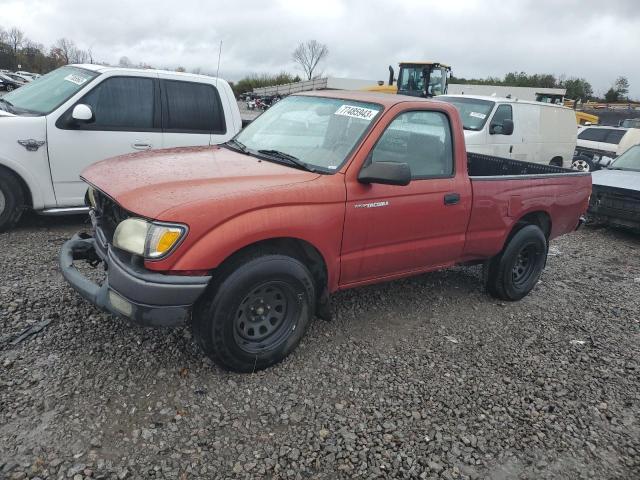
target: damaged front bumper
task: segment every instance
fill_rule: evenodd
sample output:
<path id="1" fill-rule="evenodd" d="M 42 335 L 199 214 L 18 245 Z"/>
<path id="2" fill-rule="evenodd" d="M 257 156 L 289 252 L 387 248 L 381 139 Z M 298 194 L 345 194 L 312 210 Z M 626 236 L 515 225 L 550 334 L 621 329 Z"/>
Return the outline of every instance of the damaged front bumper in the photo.
<path id="1" fill-rule="evenodd" d="M 150 271 L 135 263 L 128 255 L 114 250 L 99 234 L 99 229 L 95 237 L 76 235 L 64 244 L 59 254 L 59 263 L 63 276 L 80 295 L 101 309 L 116 315 L 128 318 L 136 323 L 147 326 L 162 327 L 176 326 L 184 323 L 189 317 L 192 306 L 204 291 L 211 280 L 211 276 L 190 276 L 168 275 Z M 100 261 L 104 263 L 106 278 L 102 284 L 97 284 L 82 274 L 73 264 L 77 260 Z"/>

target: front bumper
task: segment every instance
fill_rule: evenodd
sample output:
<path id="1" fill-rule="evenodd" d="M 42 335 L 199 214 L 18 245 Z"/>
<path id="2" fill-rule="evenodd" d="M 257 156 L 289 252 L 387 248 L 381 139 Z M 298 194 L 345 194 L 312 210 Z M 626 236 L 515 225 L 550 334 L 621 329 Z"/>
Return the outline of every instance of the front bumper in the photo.
<path id="1" fill-rule="evenodd" d="M 135 264 L 127 256 L 113 250 L 100 235 L 101 231 L 97 230 L 97 237 L 83 237 L 76 235 L 64 244 L 59 254 L 59 263 L 63 276 L 80 295 L 101 309 L 116 315 L 128 318 L 141 325 L 159 327 L 165 327 L 181 325 L 189 318 L 192 306 L 204 291 L 211 280 L 211 276 L 188 276 L 166 275 L 147 270 Z M 76 269 L 72 262 L 85 259 L 103 261 L 108 276 L 101 285 L 93 282 Z"/>

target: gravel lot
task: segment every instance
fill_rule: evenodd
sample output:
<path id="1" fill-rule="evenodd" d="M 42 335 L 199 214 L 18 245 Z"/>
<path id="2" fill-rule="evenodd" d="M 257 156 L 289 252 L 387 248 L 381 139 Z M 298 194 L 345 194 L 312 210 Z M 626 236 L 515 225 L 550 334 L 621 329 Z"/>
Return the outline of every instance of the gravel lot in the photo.
<path id="1" fill-rule="evenodd" d="M 619 231 L 587 229 L 554 241 L 548 267 L 534 293 L 516 304 L 495 302 L 481 291 L 479 268 L 460 268 L 335 295 L 335 321 L 315 321 L 298 350 L 281 365 L 253 375 L 228 374 L 209 363 L 194 344 L 188 329 L 162 330 L 142 329 L 97 311 L 66 286 L 58 271 L 56 256 L 61 243 L 84 225 L 84 218 L 42 218 L 31 215 L 13 232 L 0 234 L 0 462 L 0 478 L 168 478 L 337 478 L 640 479 L 640 238 Z M 26 328 L 41 325 L 42 331 L 17 341 Z"/>

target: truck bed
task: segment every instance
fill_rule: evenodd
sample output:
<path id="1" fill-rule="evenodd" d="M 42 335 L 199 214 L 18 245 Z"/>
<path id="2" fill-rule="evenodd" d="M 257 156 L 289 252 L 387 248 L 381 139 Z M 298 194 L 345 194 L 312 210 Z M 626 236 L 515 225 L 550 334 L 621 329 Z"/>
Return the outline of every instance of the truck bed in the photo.
<path id="1" fill-rule="evenodd" d="M 585 175 L 581 172 L 556 166 L 521 161 L 481 154 L 468 152 L 467 157 L 468 173 L 470 177 L 494 177 L 504 179 L 505 176 L 512 177 L 539 175 L 543 175 L 547 176 L 552 175 L 564 174 Z"/>
<path id="2" fill-rule="evenodd" d="M 505 239 L 516 223 L 526 215 L 542 216 L 548 224 L 548 239 L 573 231 L 577 226 L 577 220 L 586 210 L 589 197 L 591 193 L 591 177 L 589 173 L 584 173 L 557 167 L 478 154 L 468 153 L 468 166 L 473 195 L 472 208 L 465 247 L 465 259 L 489 258 L 497 253 L 496 247 L 504 244 Z"/>

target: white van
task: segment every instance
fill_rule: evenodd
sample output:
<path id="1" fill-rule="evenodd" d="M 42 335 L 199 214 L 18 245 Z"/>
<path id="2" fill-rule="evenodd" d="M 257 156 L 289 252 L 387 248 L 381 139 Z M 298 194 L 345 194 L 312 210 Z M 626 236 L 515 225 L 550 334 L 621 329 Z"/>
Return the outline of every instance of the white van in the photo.
<path id="1" fill-rule="evenodd" d="M 566 167 L 570 167 L 576 144 L 577 131 L 574 111 L 562 106 L 546 103 L 488 96 L 460 95 L 437 96 L 437 101 L 443 101 L 453 104 L 459 111 L 462 119 L 467 150 L 472 152 L 525 161 Z"/>

